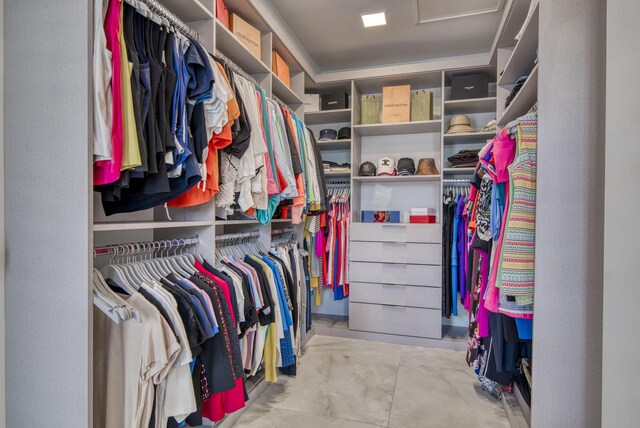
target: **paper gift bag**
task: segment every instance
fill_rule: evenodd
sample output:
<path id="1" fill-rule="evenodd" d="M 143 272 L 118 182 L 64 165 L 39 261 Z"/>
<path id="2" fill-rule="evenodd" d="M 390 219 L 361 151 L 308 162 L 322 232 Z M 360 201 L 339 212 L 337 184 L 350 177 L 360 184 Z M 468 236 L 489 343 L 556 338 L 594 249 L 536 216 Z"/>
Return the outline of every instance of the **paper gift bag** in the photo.
<path id="1" fill-rule="evenodd" d="M 400 86 L 393 86 L 383 87 L 382 123 L 408 122 L 410 119 L 410 85 L 402 85 Z"/>
<path id="2" fill-rule="evenodd" d="M 424 90 L 420 90 L 412 94 L 411 103 L 411 121 L 424 121 L 433 119 L 433 92 Z"/>
<path id="3" fill-rule="evenodd" d="M 361 124 L 375 124 L 380 123 L 380 109 L 381 103 L 380 96 L 370 95 L 366 95 L 361 97 Z"/>

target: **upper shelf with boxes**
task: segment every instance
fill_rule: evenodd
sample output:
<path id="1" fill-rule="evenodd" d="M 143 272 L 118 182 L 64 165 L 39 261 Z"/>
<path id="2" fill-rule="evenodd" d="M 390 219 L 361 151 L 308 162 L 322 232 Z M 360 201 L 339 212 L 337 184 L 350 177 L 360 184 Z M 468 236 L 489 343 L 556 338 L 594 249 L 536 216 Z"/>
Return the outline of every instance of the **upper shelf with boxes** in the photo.
<path id="1" fill-rule="evenodd" d="M 273 33 L 268 25 L 246 0 L 217 0 L 216 19 L 216 48 L 251 74 L 258 74 L 258 80 L 265 89 L 290 107 L 298 114 L 302 114 L 305 76 L 303 69 L 284 43 Z"/>
<path id="2" fill-rule="evenodd" d="M 441 78 L 440 73 L 422 73 L 424 74 L 395 77 L 391 79 L 369 79 L 355 81 L 353 87 L 354 97 L 357 101 L 354 108 L 354 133 L 363 136 L 402 135 L 402 134 L 439 133 L 441 129 L 440 112 L 441 86 Z"/>
<path id="3" fill-rule="evenodd" d="M 477 164 L 479 149 L 496 135 L 496 80 L 495 67 L 480 67 L 465 70 L 447 71 L 443 73 L 445 98 L 443 103 L 444 115 L 443 138 L 443 175 L 468 175 L 470 170 Z"/>

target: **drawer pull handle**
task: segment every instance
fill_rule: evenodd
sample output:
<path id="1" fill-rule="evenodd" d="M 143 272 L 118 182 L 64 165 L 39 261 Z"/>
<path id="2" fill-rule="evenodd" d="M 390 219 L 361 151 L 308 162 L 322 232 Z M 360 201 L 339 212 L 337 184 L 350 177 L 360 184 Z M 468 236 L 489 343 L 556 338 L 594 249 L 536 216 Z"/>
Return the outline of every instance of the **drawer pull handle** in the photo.
<path id="1" fill-rule="evenodd" d="M 385 228 L 406 228 L 407 226 L 406 224 L 398 223 L 394 223 L 390 224 L 382 224 L 382 227 Z"/>
<path id="2" fill-rule="evenodd" d="M 382 284 L 382 288 L 406 291 L 406 287 L 402 285 L 392 284 Z"/>
<path id="3" fill-rule="evenodd" d="M 388 310 L 400 312 L 405 312 L 407 308 L 406 307 L 389 305 L 384 305 L 384 304 L 380 307 L 384 310 Z"/>
<path id="4" fill-rule="evenodd" d="M 385 242 L 387 241 L 381 243 L 383 244 L 381 245 L 386 246 L 405 246 L 406 248 L 407 243 L 405 242 Z"/>

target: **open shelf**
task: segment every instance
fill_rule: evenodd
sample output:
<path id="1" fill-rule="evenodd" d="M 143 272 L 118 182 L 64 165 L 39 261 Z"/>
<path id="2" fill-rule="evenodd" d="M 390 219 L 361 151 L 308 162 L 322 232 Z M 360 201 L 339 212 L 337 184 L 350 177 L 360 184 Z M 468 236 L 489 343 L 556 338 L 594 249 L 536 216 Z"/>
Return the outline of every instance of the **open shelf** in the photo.
<path id="1" fill-rule="evenodd" d="M 441 132 L 441 120 L 431 120 L 427 121 L 422 121 L 395 123 L 386 123 L 359 125 L 353 125 L 353 132 L 357 133 L 362 136 L 378 136 L 397 135 L 408 134 L 431 133 L 437 133 Z"/>
<path id="2" fill-rule="evenodd" d="M 291 223 L 292 220 L 290 219 L 273 219 L 272 218 L 271 223 Z"/>
<path id="3" fill-rule="evenodd" d="M 472 132 L 466 133 L 448 134 L 444 134 L 444 138 L 445 144 L 459 144 L 478 143 L 487 142 L 485 141 L 495 137 L 496 133 L 494 130 L 490 132 Z"/>
<path id="4" fill-rule="evenodd" d="M 348 139 L 343 140 L 325 141 L 318 141 L 317 144 L 320 150 L 347 150 L 350 148 L 352 140 Z"/>
<path id="5" fill-rule="evenodd" d="M 216 226 L 238 225 L 242 225 L 246 224 L 248 225 L 255 224 L 259 224 L 259 222 L 256 218 L 256 220 L 216 220 L 215 223 Z"/>
<path id="6" fill-rule="evenodd" d="M 338 177 L 348 177 L 351 175 L 351 171 L 341 172 L 325 171 L 324 173 L 325 177 L 329 178 Z"/>
<path id="7" fill-rule="evenodd" d="M 509 60 L 505 66 L 503 74 L 499 77 L 498 85 L 503 87 L 515 84 L 520 77 L 530 73 L 534 66 L 534 62 L 537 57 L 536 51 L 538 47 L 539 23 L 539 6 L 537 6 L 527 23 L 521 38 L 516 45 Z"/>
<path id="8" fill-rule="evenodd" d="M 252 74 L 267 74 L 271 72 L 268 66 L 258 58 L 254 56 L 248 48 L 230 31 L 218 20 L 216 20 L 216 45 L 217 49 L 234 62 L 247 73 Z"/>
<path id="9" fill-rule="evenodd" d="M 424 182 L 439 181 L 442 177 L 439 175 L 415 175 L 411 176 L 371 176 L 373 177 L 365 176 L 361 176 L 353 177 L 353 180 L 364 183 L 374 183 L 381 182 L 385 183 L 392 182 L 404 183 L 409 182 Z"/>
<path id="10" fill-rule="evenodd" d="M 149 221 L 140 221 L 138 222 L 114 222 L 94 223 L 93 228 L 94 233 L 95 232 L 126 231 L 127 230 L 141 230 L 164 229 L 189 228 L 192 227 L 204 227 L 213 226 L 213 221 L 163 221 L 159 222 Z"/>
<path id="11" fill-rule="evenodd" d="M 322 124 L 343 123 L 351 121 L 351 109 L 338 109 L 336 110 L 330 110 L 311 112 L 305 112 L 304 116 L 306 125 L 318 125 Z"/>
<path id="12" fill-rule="evenodd" d="M 538 78 L 538 65 L 536 65 L 519 92 L 509 105 L 504 111 L 502 116 L 498 120 L 498 126 L 505 126 L 510 122 L 527 113 L 536 102 L 537 100 Z"/>
<path id="13" fill-rule="evenodd" d="M 186 22 L 210 20 L 214 18 L 214 13 L 206 8 L 199 0 L 162 0 L 162 4 L 175 15 L 183 21 Z"/>
<path id="14" fill-rule="evenodd" d="M 290 106 L 294 106 L 299 105 L 304 103 L 299 96 L 291 89 L 276 75 L 272 71 L 272 93 L 278 98 L 285 103 Z"/>
<path id="15" fill-rule="evenodd" d="M 484 113 L 496 112 L 496 97 L 488 97 L 486 98 L 482 98 L 459 100 L 450 100 L 444 102 L 445 115 L 465 114 Z"/>
<path id="16" fill-rule="evenodd" d="M 447 167 L 443 168 L 443 174 L 446 175 L 456 175 L 461 174 L 470 175 L 474 173 L 475 169 L 475 167 L 466 167 L 456 168 Z"/>

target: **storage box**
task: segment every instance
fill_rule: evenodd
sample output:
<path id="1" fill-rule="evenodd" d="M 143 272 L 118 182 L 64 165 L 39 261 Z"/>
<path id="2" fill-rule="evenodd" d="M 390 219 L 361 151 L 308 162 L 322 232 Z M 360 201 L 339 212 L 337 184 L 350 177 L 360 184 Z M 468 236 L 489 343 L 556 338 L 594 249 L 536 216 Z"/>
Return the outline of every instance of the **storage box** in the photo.
<path id="1" fill-rule="evenodd" d="M 280 55 L 274 50 L 272 53 L 272 68 L 275 74 L 289 87 L 291 86 L 290 77 L 290 70 L 288 65 Z"/>
<path id="2" fill-rule="evenodd" d="M 228 30 L 229 28 L 229 14 L 226 6 L 223 0 L 216 0 L 216 17 Z"/>
<path id="3" fill-rule="evenodd" d="M 320 111 L 320 94 L 303 94 L 304 110 L 306 112 L 315 112 Z"/>
<path id="4" fill-rule="evenodd" d="M 382 123 L 410 122 L 410 106 L 411 100 L 410 89 L 411 89 L 410 85 L 403 85 L 399 86 L 393 86 L 383 87 L 382 106 Z"/>
<path id="5" fill-rule="evenodd" d="M 436 223 L 436 216 L 434 215 L 411 215 L 410 218 L 410 223 L 415 224 L 432 224 Z"/>
<path id="6" fill-rule="evenodd" d="M 411 97 L 411 121 L 424 121 L 433 119 L 433 92 L 424 90 L 420 90 L 413 93 Z"/>
<path id="7" fill-rule="evenodd" d="M 331 110 L 344 109 L 348 108 L 349 99 L 349 95 L 345 92 L 339 92 L 335 93 L 326 94 L 322 95 L 322 110 Z"/>
<path id="8" fill-rule="evenodd" d="M 238 38 L 251 52 L 256 58 L 261 59 L 261 35 L 260 31 L 245 21 L 236 14 L 235 13 L 230 15 L 230 29 Z"/>
<path id="9" fill-rule="evenodd" d="M 489 78 L 487 74 L 472 74 L 456 76 L 452 77 L 451 82 L 451 99 L 456 100 L 488 97 L 488 88 Z"/>
<path id="10" fill-rule="evenodd" d="M 410 215 L 417 216 L 424 216 L 431 215 L 435 216 L 436 212 L 436 210 L 432 208 L 411 208 L 410 213 Z"/>
<path id="11" fill-rule="evenodd" d="M 400 211 L 361 211 L 361 221 L 364 223 L 400 223 Z"/>

